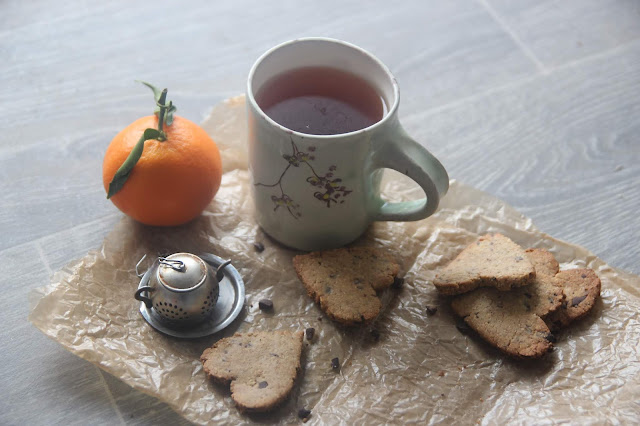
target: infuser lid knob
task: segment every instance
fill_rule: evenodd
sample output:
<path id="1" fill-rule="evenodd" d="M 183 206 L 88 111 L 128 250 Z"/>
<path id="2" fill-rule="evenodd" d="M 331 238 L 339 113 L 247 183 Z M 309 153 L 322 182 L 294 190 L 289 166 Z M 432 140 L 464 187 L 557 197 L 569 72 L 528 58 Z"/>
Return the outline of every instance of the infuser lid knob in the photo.
<path id="1" fill-rule="evenodd" d="M 207 266 L 205 262 L 197 256 L 189 253 L 175 253 L 165 258 L 163 257 L 159 258 L 158 278 L 161 284 L 171 289 L 180 290 L 192 289 L 204 283 L 207 277 Z"/>

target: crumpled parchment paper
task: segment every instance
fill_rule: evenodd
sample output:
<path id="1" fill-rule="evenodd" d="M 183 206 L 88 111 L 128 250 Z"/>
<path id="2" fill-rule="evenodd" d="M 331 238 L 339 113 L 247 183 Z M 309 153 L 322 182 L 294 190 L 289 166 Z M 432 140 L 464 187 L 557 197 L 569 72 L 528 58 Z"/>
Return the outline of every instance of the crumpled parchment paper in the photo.
<path id="1" fill-rule="evenodd" d="M 455 423 L 618 424 L 636 423 L 640 417 L 640 277 L 612 268 L 585 249 L 555 239 L 539 231 L 529 220 L 499 199 L 454 181 L 437 214 L 423 221 L 407 223 L 378 222 L 355 244 L 381 246 L 395 255 L 406 281 L 403 290 L 384 293 L 384 311 L 371 327 L 345 330 L 328 320 L 306 294 L 290 262 L 296 253 L 267 238 L 252 218 L 244 123 L 244 99 L 238 96 L 215 107 L 203 125 L 220 145 L 226 172 L 219 193 L 203 215 L 190 224 L 175 228 L 151 228 L 124 218 L 106 238 L 102 247 L 56 273 L 50 285 L 33 294 L 31 320 L 34 325 L 73 353 L 93 363 L 137 389 L 161 399 L 192 422 L 203 424 L 298 423 L 297 410 L 303 407 L 313 410 L 309 424 Z M 563 267 L 592 267 L 602 279 L 602 298 L 589 316 L 557 335 L 556 349 L 541 360 L 523 363 L 509 359 L 474 336 L 460 333 L 447 299 L 439 296 L 431 283 L 437 271 L 480 234 L 499 231 L 525 247 L 543 247 L 553 252 Z M 133 267 L 144 254 L 153 256 L 177 251 L 210 252 L 231 260 L 244 278 L 247 297 L 244 311 L 231 327 L 215 336 L 189 341 L 167 337 L 153 330 L 142 318 L 133 295 L 139 281 Z M 227 389 L 208 380 L 199 361 L 201 352 L 222 337 L 251 330 L 300 329 L 315 327 L 316 340 L 305 344 L 302 373 L 288 402 L 269 415 L 251 416 L 238 413 Z M 386 197 L 395 200 L 420 197 L 421 191 L 397 174 L 389 174 L 384 185 Z M 256 302 L 263 297 L 274 300 L 274 314 L 261 313 Z M 331 358 L 339 357 L 342 367 L 339 373 L 331 369 Z M 438 307 L 437 313 L 430 316 L 425 313 L 426 305 Z M 263 242 L 265 250 L 259 254 L 252 243 Z"/>

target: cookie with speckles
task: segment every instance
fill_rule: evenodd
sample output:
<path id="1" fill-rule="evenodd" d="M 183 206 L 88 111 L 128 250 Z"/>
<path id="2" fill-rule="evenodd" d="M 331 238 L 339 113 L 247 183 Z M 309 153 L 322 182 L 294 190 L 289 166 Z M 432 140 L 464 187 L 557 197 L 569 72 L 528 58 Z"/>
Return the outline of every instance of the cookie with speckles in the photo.
<path id="1" fill-rule="evenodd" d="M 230 337 L 221 339 L 210 348 L 206 349 L 200 357 L 205 373 L 216 381 L 225 384 L 230 384 L 232 398 L 240 411 L 255 412 L 262 412 L 271 410 L 284 401 L 292 390 L 298 373 L 301 369 L 300 363 L 303 344 L 303 331 L 294 332 L 282 330 L 269 332 L 253 332 L 242 334 L 237 333 Z"/>
<path id="2" fill-rule="evenodd" d="M 514 358 L 529 359 L 542 357 L 552 346 L 553 337 L 543 318 L 560 308 L 563 296 L 562 287 L 555 281 L 555 276 L 559 269 L 558 263 L 551 253 L 542 249 L 529 249 L 524 253 L 534 266 L 537 275 L 531 284 L 508 291 L 502 291 L 492 288 L 482 288 L 454 297 L 452 307 L 455 313 L 463 318 L 467 324 L 489 343 Z"/>
<path id="3" fill-rule="evenodd" d="M 564 296 L 564 300 L 560 308 L 551 314 L 546 320 L 548 325 L 555 330 L 567 326 L 572 322 L 585 316 L 594 306 L 601 290 L 601 282 L 599 278 L 592 269 L 571 269 L 559 272 L 555 277 L 557 282 L 562 288 Z"/>
<path id="4" fill-rule="evenodd" d="M 522 300 L 525 305 L 530 307 L 531 311 L 543 319 L 560 308 L 564 298 L 562 286 L 555 278 L 559 270 L 559 265 L 553 254 L 543 249 L 526 249 L 525 254 L 534 266 L 536 273 L 536 277 L 531 284 L 513 289 L 513 297 Z"/>
<path id="5" fill-rule="evenodd" d="M 293 262 L 296 272 L 306 289 L 308 294 L 331 319 L 344 325 L 355 325 L 369 323 L 378 315 L 382 306 L 377 293 L 390 286 L 394 281 L 394 277 L 398 274 L 399 266 L 388 254 L 381 250 L 369 247 L 352 247 L 316 252 L 295 256 Z"/>
<path id="6" fill-rule="evenodd" d="M 508 355 L 520 359 L 533 359 L 542 357 L 552 346 L 553 337 L 545 322 L 522 303 L 515 303 L 515 299 L 509 296 L 508 292 L 501 292 L 492 288 L 480 288 L 471 292 L 455 297 L 452 302 L 452 307 L 455 313 L 459 316 L 486 341 Z"/>
<path id="7" fill-rule="evenodd" d="M 455 295 L 465 293 L 480 287 L 493 287 L 501 291 L 506 291 L 529 284 L 535 279 L 535 268 L 525 254 L 523 249 L 508 238 L 500 234 L 491 234 L 482 236 L 475 242 L 468 246 L 435 277 L 434 284 L 437 290 L 444 295 Z"/>

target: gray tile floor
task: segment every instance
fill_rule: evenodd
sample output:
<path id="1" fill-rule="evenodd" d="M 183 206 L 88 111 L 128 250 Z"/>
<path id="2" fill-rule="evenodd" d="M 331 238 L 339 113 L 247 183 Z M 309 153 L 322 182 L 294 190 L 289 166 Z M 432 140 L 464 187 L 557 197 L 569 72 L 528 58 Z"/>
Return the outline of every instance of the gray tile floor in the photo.
<path id="1" fill-rule="evenodd" d="M 312 35 L 336 37 L 361 45 L 381 58 L 397 76 L 402 90 L 401 118 L 406 128 L 444 162 L 452 177 L 503 198 L 531 218 L 548 234 L 585 246 L 612 265 L 640 274 L 640 194 L 640 1 L 632 0 L 503 1 L 495 0 L 325 2 L 260 1 L 49 2 L 38 0 L 0 3 L 0 207 L 0 259 L 6 295 L 0 301 L 2 320 L 0 363 L 0 424 L 178 424 L 182 419 L 163 404 L 132 389 L 49 341 L 27 322 L 29 290 L 47 284 L 52 273 L 97 246 L 121 215 L 104 197 L 101 182 L 101 160 L 107 145 L 120 128 L 149 111 L 149 93 L 132 80 L 142 79 L 168 86 L 181 114 L 198 122 L 217 101 L 242 92 L 249 66 L 264 50 L 286 39 Z"/>

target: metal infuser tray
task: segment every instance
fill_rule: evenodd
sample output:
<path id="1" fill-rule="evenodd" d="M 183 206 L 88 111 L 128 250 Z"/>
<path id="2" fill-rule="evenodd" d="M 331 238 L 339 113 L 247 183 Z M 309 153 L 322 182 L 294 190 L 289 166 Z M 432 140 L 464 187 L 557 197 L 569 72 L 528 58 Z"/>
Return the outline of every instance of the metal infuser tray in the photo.
<path id="1" fill-rule="evenodd" d="M 167 335 L 180 338 L 198 338 L 208 336 L 218 332 L 230 325 L 237 317 L 243 308 L 245 297 L 245 288 L 242 278 L 233 265 L 229 264 L 223 270 L 223 277 L 219 282 L 219 297 L 210 315 L 202 322 L 194 325 L 184 326 L 179 326 L 164 319 L 152 308 L 147 308 L 144 302 L 140 303 L 140 312 L 144 319 L 156 330 Z M 209 253 L 202 253 L 197 255 L 215 270 L 226 261 L 221 258 Z M 154 265 L 142 276 L 138 288 L 149 285 L 149 281 L 158 267 L 158 263 L 154 261 Z"/>

